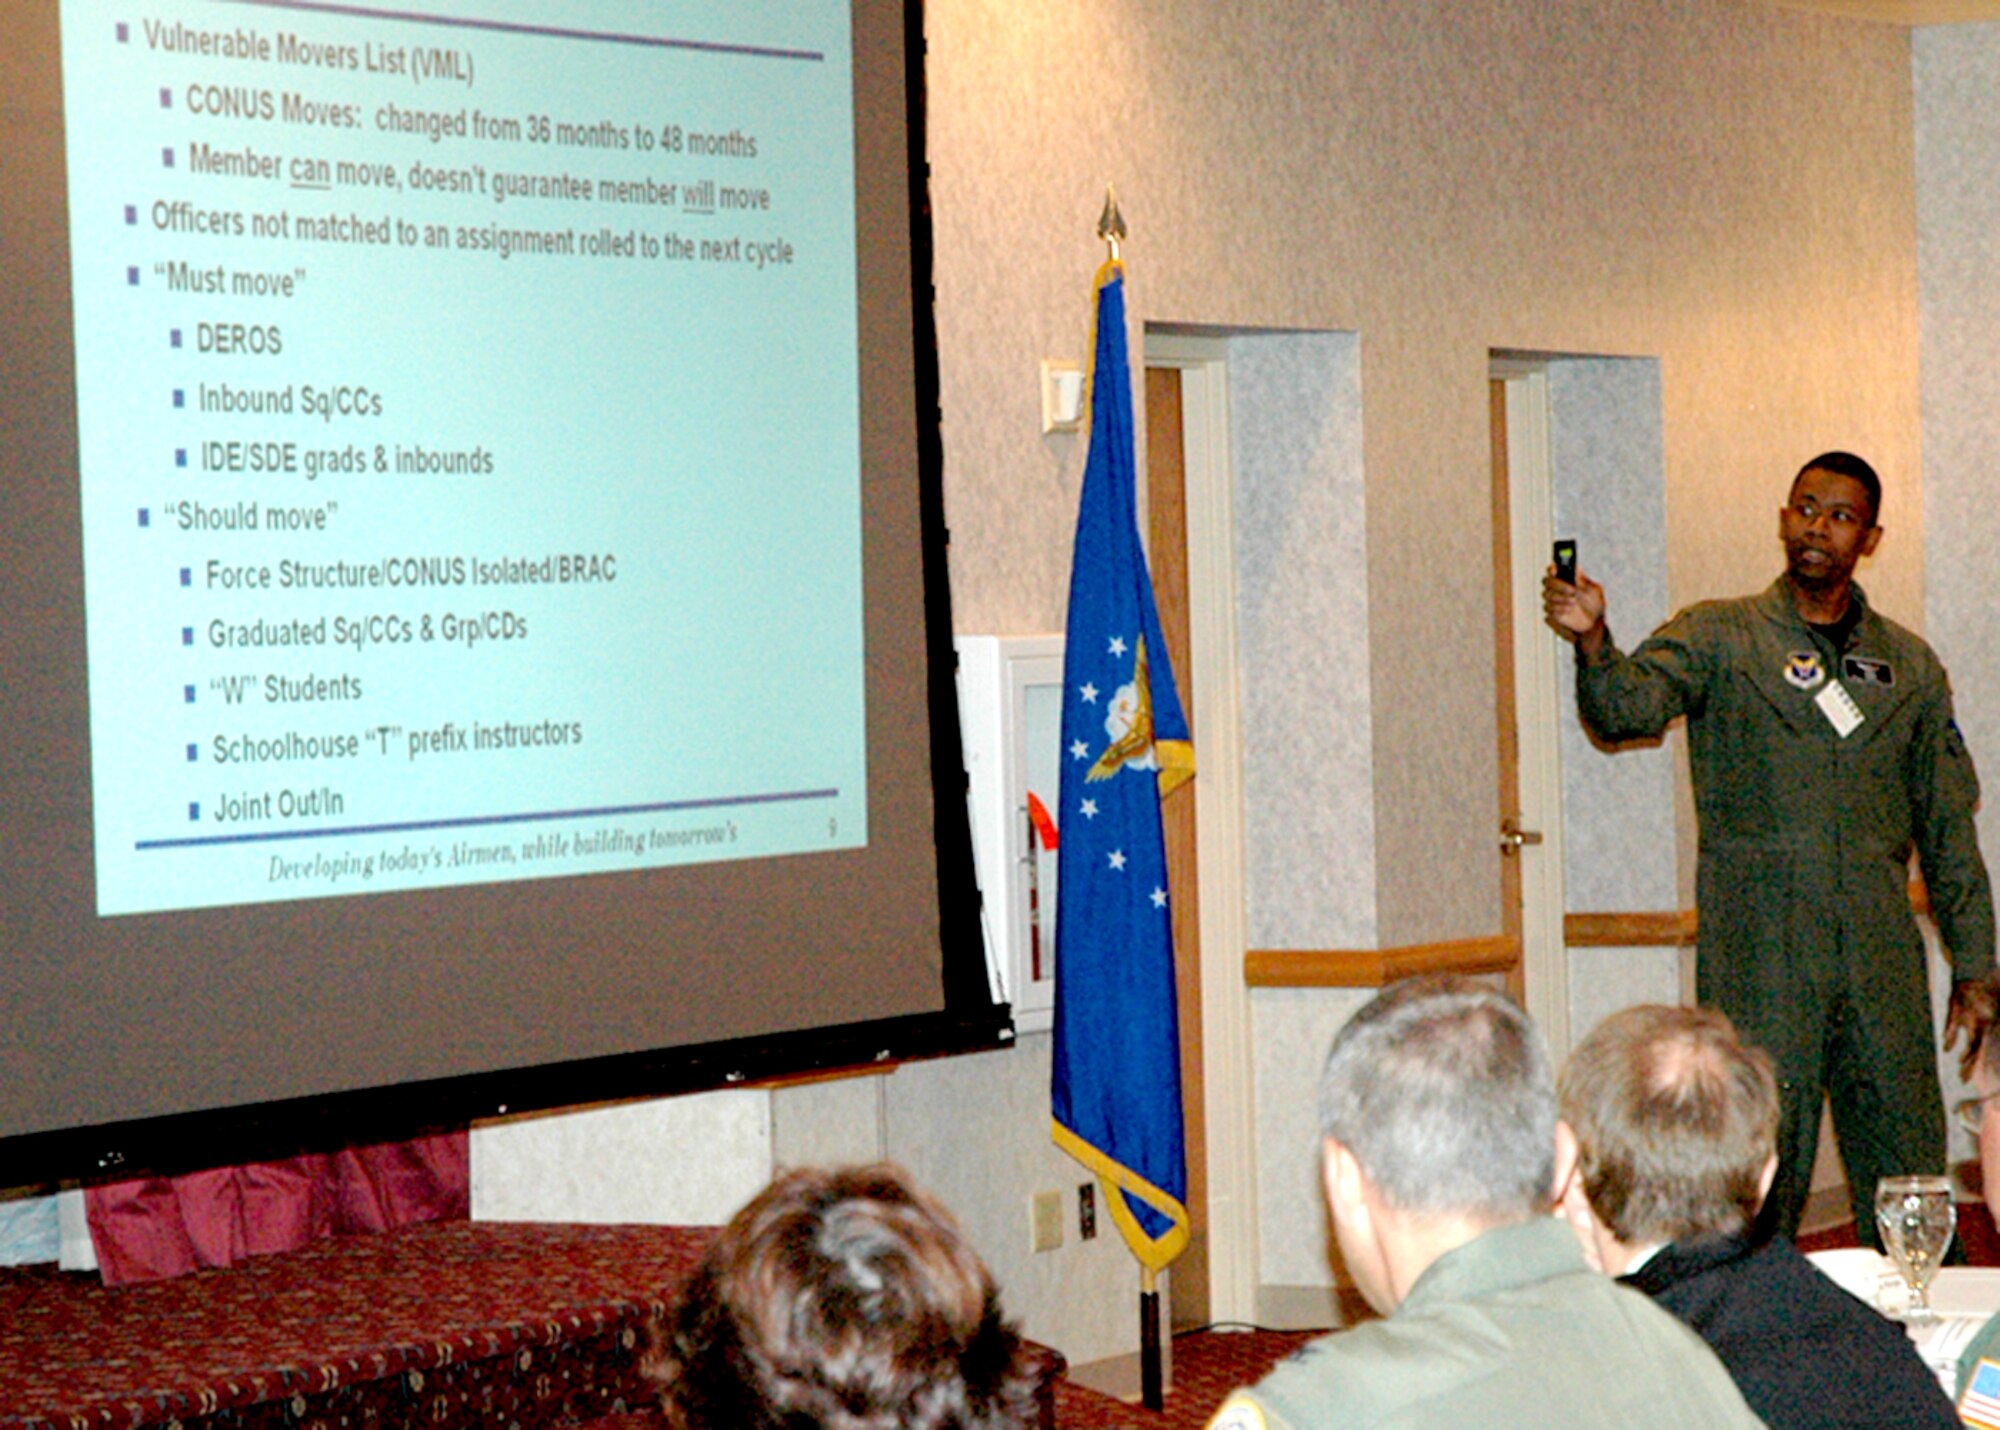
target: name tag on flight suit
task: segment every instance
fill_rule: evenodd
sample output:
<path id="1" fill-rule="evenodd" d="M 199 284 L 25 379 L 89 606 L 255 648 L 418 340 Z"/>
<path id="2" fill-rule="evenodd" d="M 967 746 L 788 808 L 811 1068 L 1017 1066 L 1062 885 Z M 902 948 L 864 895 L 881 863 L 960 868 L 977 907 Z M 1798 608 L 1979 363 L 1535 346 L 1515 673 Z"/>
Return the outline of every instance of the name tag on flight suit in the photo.
<path id="1" fill-rule="evenodd" d="M 1839 681 L 1829 681 L 1813 701 L 1843 740 L 1864 722 L 1865 715 Z"/>
<path id="2" fill-rule="evenodd" d="M 1895 683 L 1893 667 L 1888 660 L 1849 655 L 1843 657 L 1841 673 L 1844 678 L 1866 685 L 1872 684 L 1892 688 Z"/>

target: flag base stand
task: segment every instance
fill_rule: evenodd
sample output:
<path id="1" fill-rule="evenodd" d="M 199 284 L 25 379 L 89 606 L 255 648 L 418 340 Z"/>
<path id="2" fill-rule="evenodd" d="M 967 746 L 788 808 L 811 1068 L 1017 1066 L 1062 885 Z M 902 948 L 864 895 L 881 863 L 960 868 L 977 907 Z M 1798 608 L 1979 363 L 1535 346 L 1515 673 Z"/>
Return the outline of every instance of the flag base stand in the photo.
<path id="1" fill-rule="evenodd" d="M 1144 1271 L 1140 1299 L 1141 1365 L 1141 1402 L 1144 1408 L 1157 1412 L 1163 1410 L 1163 1383 L 1160 1309 L 1156 1274 L 1149 1269 Z"/>

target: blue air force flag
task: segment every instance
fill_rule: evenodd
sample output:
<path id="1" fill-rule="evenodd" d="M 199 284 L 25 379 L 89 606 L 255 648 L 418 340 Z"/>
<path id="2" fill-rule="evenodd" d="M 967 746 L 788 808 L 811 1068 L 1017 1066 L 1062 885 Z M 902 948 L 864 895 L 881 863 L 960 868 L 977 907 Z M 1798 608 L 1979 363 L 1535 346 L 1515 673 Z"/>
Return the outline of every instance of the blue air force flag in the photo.
<path id="1" fill-rule="evenodd" d="M 1157 1272 L 1174 1259 L 1187 1243 L 1186 1183 L 1173 952 L 1160 796 L 1193 775 L 1193 755 L 1138 534 L 1131 374 L 1127 360 L 1122 266 L 1113 259 L 1098 274 L 1091 424 L 1074 551 L 1064 660 L 1053 1089 L 1054 1139 L 1101 1178 L 1109 1213 L 1142 1264 Z"/>

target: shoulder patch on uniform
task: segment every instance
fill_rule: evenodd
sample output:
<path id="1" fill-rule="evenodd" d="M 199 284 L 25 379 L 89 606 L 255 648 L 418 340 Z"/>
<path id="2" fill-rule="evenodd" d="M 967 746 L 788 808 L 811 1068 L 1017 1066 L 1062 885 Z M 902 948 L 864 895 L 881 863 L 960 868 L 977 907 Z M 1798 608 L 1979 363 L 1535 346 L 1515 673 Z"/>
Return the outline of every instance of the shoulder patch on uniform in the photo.
<path id="1" fill-rule="evenodd" d="M 1825 671 L 1817 653 L 1813 651 L 1794 651 L 1789 653 L 1783 674 L 1787 682 L 1800 690 L 1813 690 L 1825 680 Z"/>
<path id="2" fill-rule="evenodd" d="M 1260 1408 L 1252 1401 L 1240 1395 L 1231 1395 L 1208 1423 L 1207 1430 L 1267 1430 L 1267 1422 Z"/>

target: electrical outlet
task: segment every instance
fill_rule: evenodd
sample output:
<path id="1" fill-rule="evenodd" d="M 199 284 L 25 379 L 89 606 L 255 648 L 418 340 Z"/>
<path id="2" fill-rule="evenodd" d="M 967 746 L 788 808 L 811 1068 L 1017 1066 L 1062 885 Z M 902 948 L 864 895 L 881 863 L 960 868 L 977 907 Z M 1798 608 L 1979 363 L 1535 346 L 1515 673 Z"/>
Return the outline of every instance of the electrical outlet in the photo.
<path id="1" fill-rule="evenodd" d="M 1058 1249 L 1063 1243 L 1062 1211 L 1060 1194 L 1057 1190 L 1034 1193 L 1031 1202 L 1031 1251 L 1038 1253 Z"/>
<path id="2" fill-rule="evenodd" d="M 1096 1205 L 1094 1184 L 1087 1182 L 1078 1185 L 1078 1208 L 1079 1240 L 1086 1241 L 1094 1239 L 1097 1233 Z"/>

